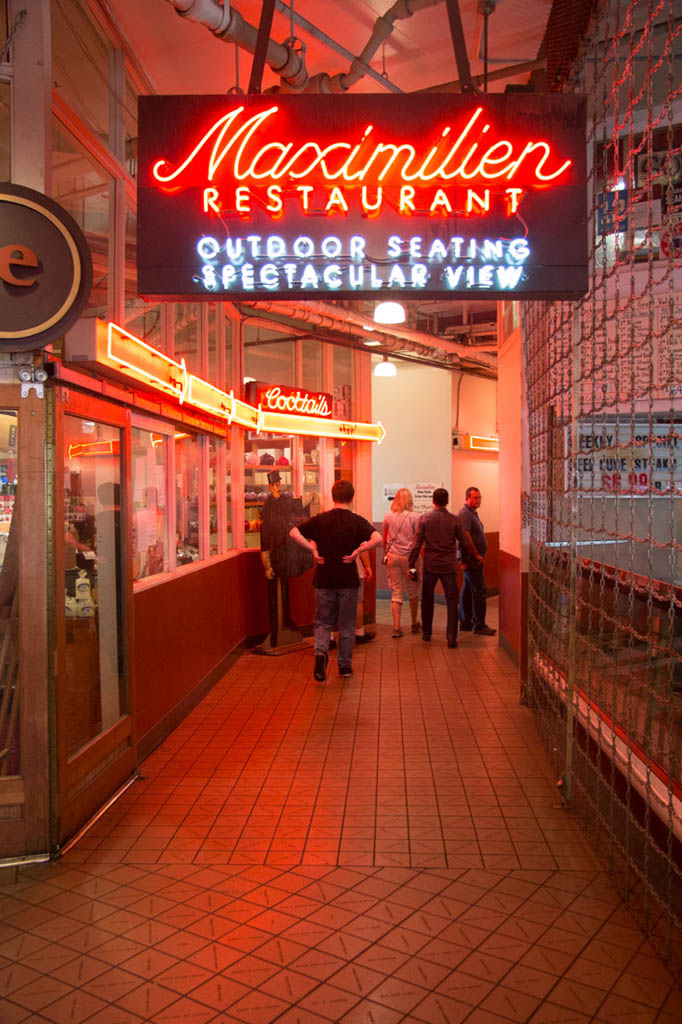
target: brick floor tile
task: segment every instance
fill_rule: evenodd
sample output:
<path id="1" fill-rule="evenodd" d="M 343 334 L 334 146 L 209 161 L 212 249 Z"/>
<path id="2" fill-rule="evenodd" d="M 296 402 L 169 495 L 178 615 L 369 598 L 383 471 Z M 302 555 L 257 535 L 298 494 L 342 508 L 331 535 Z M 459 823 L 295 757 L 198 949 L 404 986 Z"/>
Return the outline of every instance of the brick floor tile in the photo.
<path id="1" fill-rule="evenodd" d="M 432 992 L 412 1010 L 412 1017 L 428 1024 L 459 1024 L 467 1018 L 471 1012 L 471 1006 L 451 998 L 440 992 Z"/>
<path id="2" fill-rule="evenodd" d="M 184 997 L 158 1013 L 152 1019 L 152 1024 L 208 1024 L 216 1019 L 213 1009 L 196 1002 L 190 998 Z"/>
<path id="3" fill-rule="evenodd" d="M 397 663 L 389 603 L 378 602 L 377 642 L 360 656 L 351 686 L 311 687 L 309 652 L 262 660 L 245 653 L 145 763 L 145 774 L 59 864 L 26 867 L 15 884 L 0 885 L 0 998 L 9 1024 L 57 1024 L 46 1013 L 80 1024 L 86 997 L 108 1001 L 81 1024 L 247 1024 L 277 1019 L 278 1024 L 437 1022 L 565 1024 L 645 1024 L 658 1012 L 657 1024 L 679 1024 L 682 1008 L 668 972 L 641 934 L 590 850 L 577 820 L 555 805 L 554 777 L 527 709 L 518 707 L 517 673 L 502 651 L 465 636 L 453 659 L 443 648 L 443 607 L 436 607 L 435 643 L 429 651 L 408 636 Z"/>

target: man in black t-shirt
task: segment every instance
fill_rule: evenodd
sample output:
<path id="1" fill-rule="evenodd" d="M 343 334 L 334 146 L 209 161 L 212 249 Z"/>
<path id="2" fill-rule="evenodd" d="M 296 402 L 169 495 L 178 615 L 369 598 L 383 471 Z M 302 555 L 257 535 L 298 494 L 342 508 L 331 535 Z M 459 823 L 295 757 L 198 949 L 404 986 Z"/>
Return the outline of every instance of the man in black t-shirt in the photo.
<path id="1" fill-rule="evenodd" d="M 325 680 L 331 630 L 338 627 L 338 666 L 341 679 L 351 676 L 356 613 L 360 583 L 355 561 L 358 555 L 382 543 L 381 534 L 365 519 L 350 510 L 354 495 L 353 485 L 349 481 L 339 480 L 332 487 L 333 509 L 315 516 L 290 531 L 290 535 L 297 543 L 311 551 L 317 564 L 313 580 L 316 594 L 316 605 L 314 629 L 315 653 L 314 678 L 321 682 Z"/>

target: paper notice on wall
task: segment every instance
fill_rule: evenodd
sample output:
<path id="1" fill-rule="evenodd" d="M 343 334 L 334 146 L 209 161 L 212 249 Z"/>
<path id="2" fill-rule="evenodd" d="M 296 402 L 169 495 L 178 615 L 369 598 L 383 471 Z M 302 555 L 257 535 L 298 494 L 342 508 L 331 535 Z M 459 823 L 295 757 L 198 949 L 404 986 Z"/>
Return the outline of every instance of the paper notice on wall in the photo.
<path id="1" fill-rule="evenodd" d="M 414 500 L 414 511 L 420 514 L 430 511 L 433 506 L 433 492 L 440 485 L 432 483 L 416 483 L 411 487 Z"/>
<path id="2" fill-rule="evenodd" d="M 386 503 L 391 504 L 393 501 L 397 492 L 403 484 L 385 484 L 383 486 L 383 498 Z"/>
<path id="3" fill-rule="evenodd" d="M 577 424 L 577 448 L 573 462 L 573 483 L 580 492 L 605 496 L 624 495 L 682 495 L 682 457 L 678 456 L 682 449 L 682 438 L 677 424 L 640 422 L 628 420 L 598 422 L 587 418 Z M 570 435 L 567 428 L 566 443 L 570 447 Z M 572 483 L 567 480 L 567 489 Z"/>

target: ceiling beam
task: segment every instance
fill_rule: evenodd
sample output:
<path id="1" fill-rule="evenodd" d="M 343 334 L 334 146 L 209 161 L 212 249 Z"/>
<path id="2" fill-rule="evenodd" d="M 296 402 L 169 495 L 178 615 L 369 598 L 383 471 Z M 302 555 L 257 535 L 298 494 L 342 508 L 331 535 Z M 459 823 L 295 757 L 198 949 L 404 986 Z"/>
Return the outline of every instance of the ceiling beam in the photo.
<path id="1" fill-rule="evenodd" d="M 547 63 L 545 58 L 533 60 L 507 66 L 488 72 L 487 78 L 488 82 L 510 78 L 531 73 L 538 70 L 545 70 Z M 414 93 L 436 93 L 465 92 L 462 79 L 453 81 L 417 90 Z M 484 77 L 482 73 L 472 77 L 473 82 L 477 85 L 482 85 Z"/>
<path id="2" fill-rule="evenodd" d="M 456 63 L 461 84 L 461 91 L 467 93 L 474 93 L 478 91 L 472 79 L 470 67 L 459 4 L 459 0 L 445 0 L 448 16 Z"/>

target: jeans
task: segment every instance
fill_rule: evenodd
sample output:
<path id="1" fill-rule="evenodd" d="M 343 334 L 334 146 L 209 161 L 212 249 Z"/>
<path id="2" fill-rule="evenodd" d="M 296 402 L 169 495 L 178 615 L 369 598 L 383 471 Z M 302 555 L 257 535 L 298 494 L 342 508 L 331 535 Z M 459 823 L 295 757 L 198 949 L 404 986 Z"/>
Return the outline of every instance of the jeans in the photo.
<path id="1" fill-rule="evenodd" d="M 432 572 L 424 569 L 423 573 L 422 594 L 422 629 L 425 636 L 431 636 L 434 610 L 434 592 L 437 581 L 440 579 L 445 594 L 447 610 L 447 625 L 446 632 L 448 640 L 453 641 L 457 639 L 458 623 L 458 590 L 456 572 Z"/>
<path id="2" fill-rule="evenodd" d="M 486 589 L 482 565 L 475 565 L 463 570 L 463 581 L 459 609 L 459 618 L 462 625 L 471 626 L 475 630 L 485 625 L 486 611 Z"/>
<path id="3" fill-rule="evenodd" d="M 328 652 L 331 632 L 334 628 L 338 628 L 338 667 L 351 667 L 355 634 L 355 622 L 360 591 L 359 587 L 336 589 L 315 588 L 316 606 L 314 628 L 315 654 Z"/>

